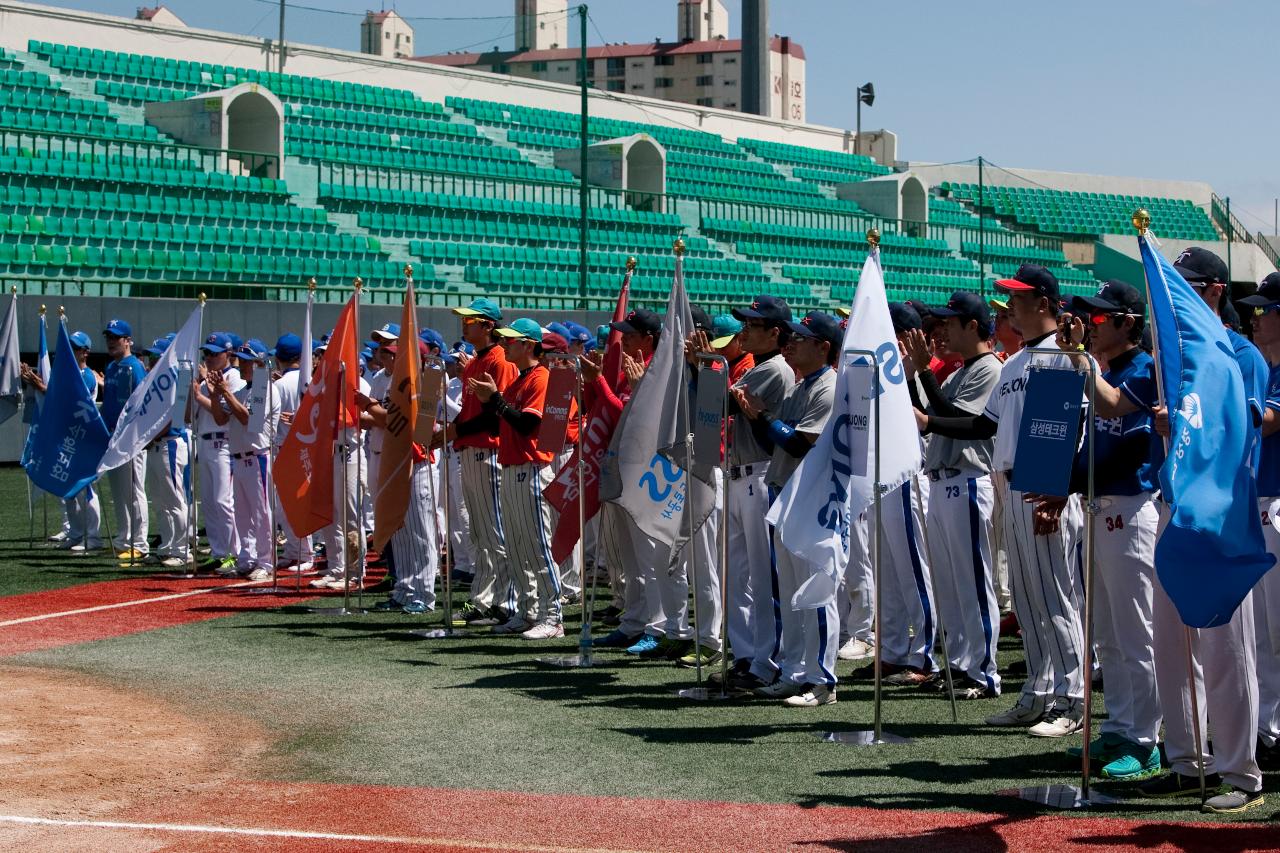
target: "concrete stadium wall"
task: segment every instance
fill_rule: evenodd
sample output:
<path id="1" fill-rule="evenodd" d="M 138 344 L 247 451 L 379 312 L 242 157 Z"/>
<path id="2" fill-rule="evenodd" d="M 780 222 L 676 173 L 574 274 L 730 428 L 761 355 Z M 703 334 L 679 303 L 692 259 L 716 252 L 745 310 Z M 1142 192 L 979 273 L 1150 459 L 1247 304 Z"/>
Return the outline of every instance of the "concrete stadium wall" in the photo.
<path id="1" fill-rule="evenodd" d="M 274 68 L 276 49 L 272 40 L 191 28 L 182 28 L 73 10 L 0 0 L 0 46 L 26 50 L 28 39 L 266 70 Z M 578 89 L 574 86 L 374 56 L 324 47 L 287 43 L 286 73 L 410 90 L 430 100 L 442 101 L 449 95 L 511 103 L 576 113 L 580 106 Z M 853 131 L 785 122 L 726 110 L 679 104 L 661 100 L 592 90 L 589 107 L 590 114 L 609 118 L 705 130 L 732 140 L 742 136 L 836 151 L 853 151 Z M 896 159 L 896 136 L 887 131 L 866 131 L 877 135 L 874 150 L 889 165 Z"/>
<path id="2" fill-rule="evenodd" d="M 1187 199 L 1198 205 L 1209 205 L 1212 193 L 1211 185 L 1204 182 L 1127 177 L 1016 168 L 1003 170 L 988 165 L 983 170 L 983 183 L 994 186 L 1034 187 L 1038 184 L 1060 190 Z M 909 167 L 931 186 L 936 186 L 944 181 L 978 183 L 978 169 L 976 164 L 938 165 L 925 162 L 912 162 Z"/>

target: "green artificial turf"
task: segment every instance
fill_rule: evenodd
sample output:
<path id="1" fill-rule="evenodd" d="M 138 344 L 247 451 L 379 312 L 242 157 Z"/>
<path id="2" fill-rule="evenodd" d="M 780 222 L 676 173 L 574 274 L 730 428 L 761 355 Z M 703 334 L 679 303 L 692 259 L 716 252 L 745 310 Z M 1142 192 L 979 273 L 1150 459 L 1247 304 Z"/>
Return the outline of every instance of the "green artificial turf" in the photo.
<path id="1" fill-rule="evenodd" d="M 239 717 L 255 720 L 276 738 L 265 767 L 258 770 L 273 778 L 341 783 L 493 789 L 563 794 L 936 809 L 1028 814 L 1043 810 L 997 793 L 1018 786 L 1078 781 L 1078 762 L 1066 759 L 1062 750 L 1081 739 L 1046 740 L 982 725 L 982 718 L 1011 704 L 1020 683 L 1008 678 L 1003 698 L 959 703 L 960 722 L 952 723 L 947 701 L 912 688 L 884 688 L 884 729 L 913 739 L 912 744 L 857 747 L 822 742 L 822 732 L 870 728 L 873 712 L 871 683 L 842 681 L 839 704 L 817 709 L 790 709 L 775 701 L 748 700 L 702 703 L 676 697 L 675 690 L 693 685 L 694 673 L 665 664 L 628 660 L 620 651 L 599 651 L 596 669 L 568 670 L 542 666 L 535 657 L 576 651 L 579 608 L 568 609 L 566 639 L 538 644 L 479 632 L 459 640 L 425 640 L 410 632 L 439 624 L 439 616 L 411 617 L 396 613 L 337 616 L 312 614 L 292 603 L 277 610 L 255 611 L 162 630 L 22 655 L 7 663 L 70 668 L 185 705 L 195 714 L 226 718 L 229 739 Z M 1183 801 L 1136 801 L 1088 813 L 1155 819 L 1206 819 Z M 0 590 L 23 589 L 17 573 L 56 571 L 57 559 L 36 568 L 14 557 L 12 518 L 0 524 Z M 1003 668 L 1020 655 L 1016 639 L 1001 643 Z M 1252 821 L 1271 817 L 1273 806 L 1246 815 Z M 853 665 L 840 661 L 838 675 L 846 678 Z"/>

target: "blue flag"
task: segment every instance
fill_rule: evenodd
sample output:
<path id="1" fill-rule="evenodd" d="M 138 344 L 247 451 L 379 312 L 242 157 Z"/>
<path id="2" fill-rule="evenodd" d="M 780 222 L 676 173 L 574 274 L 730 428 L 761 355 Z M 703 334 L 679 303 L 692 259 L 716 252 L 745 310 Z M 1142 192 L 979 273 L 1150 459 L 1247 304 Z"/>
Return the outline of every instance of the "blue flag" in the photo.
<path id="1" fill-rule="evenodd" d="M 1169 452 L 1160 472 L 1160 487 L 1172 514 L 1156 545 L 1155 562 L 1158 578 L 1186 624 L 1200 629 L 1227 623 L 1246 595 L 1276 560 L 1266 550 L 1258 509 L 1255 478 L 1251 466 L 1252 448 L 1259 437 L 1247 404 L 1242 374 L 1222 322 L 1165 258 L 1152 249 L 1146 237 L 1139 237 L 1156 345 L 1157 364 L 1170 420 Z"/>
<path id="2" fill-rule="evenodd" d="M 57 351 L 43 404 L 29 434 L 23 465 L 33 483 L 41 489 L 64 499 L 76 494 L 97 477 L 97 467 L 107 448 L 110 434 L 80 373 L 65 324 L 61 322 L 59 328 Z"/>

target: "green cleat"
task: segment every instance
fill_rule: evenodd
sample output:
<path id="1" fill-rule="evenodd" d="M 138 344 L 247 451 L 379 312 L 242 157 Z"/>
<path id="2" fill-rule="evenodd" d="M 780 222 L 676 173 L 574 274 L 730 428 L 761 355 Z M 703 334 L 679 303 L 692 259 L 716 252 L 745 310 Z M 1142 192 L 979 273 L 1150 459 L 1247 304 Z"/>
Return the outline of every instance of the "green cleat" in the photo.
<path id="1" fill-rule="evenodd" d="M 1121 748 L 1120 754 L 1104 766 L 1100 772 L 1101 777 L 1118 781 L 1135 782 L 1153 778 L 1161 773 L 1161 756 L 1157 747 L 1145 747 L 1130 743 Z"/>
<path id="2" fill-rule="evenodd" d="M 690 652 L 679 658 L 678 665 L 685 668 L 697 668 L 700 664 L 704 669 L 720 664 L 720 653 L 716 651 L 700 645 L 696 650 Z"/>
<path id="3" fill-rule="evenodd" d="M 1120 735 L 1109 732 L 1103 732 L 1099 737 L 1094 739 L 1090 744 L 1090 760 L 1095 761 L 1109 761 L 1121 754 L 1122 747 L 1131 743 Z M 1066 754 L 1069 758 L 1078 759 L 1082 757 L 1082 748 L 1078 746 L 1073 746 L 1066 749 Z"/>

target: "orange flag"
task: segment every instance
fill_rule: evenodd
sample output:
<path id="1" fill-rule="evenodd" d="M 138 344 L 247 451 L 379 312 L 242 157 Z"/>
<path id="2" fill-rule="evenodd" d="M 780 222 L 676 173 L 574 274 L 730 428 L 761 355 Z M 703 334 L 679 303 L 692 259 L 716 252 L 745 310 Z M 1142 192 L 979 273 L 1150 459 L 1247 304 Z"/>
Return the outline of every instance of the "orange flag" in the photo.
<path id="1" fill-rule="evenodd" d="M 410 498 L 410 483 L 413 460 L 413 441 L 419 412 L 418 391 L 420 364 L 414 293 L 412 278 L 406 277 L 406 290 L 395 360 L 387 403 L 386 429 L 378 470 L 378 481 L 374 487 L 374 521 L 373 545 L 381 551 L 394 533 L 403 526 Z"/>
<path id="2" fill-rule="evenodd" d="M 307 536 L 333 523 L 335 515 L 334 476 L 335 441 L 341 438 L 340 429 L 356 426 L 359 416 L 354 397 L 359 381 L 359 365 L 357 357 L 357 292 L 351 298 L 340 315 L 326 350 L 298 406 L 289 433 L 281 447 L 272 470 L 281 503 L 292 530 L 299 536 Z"/>

